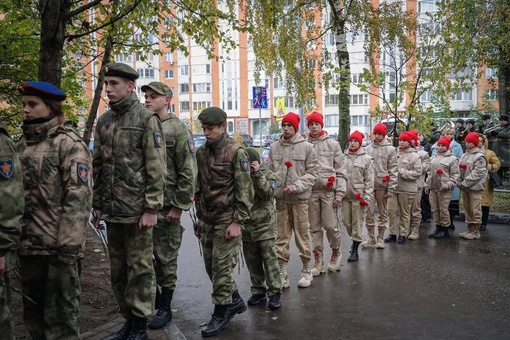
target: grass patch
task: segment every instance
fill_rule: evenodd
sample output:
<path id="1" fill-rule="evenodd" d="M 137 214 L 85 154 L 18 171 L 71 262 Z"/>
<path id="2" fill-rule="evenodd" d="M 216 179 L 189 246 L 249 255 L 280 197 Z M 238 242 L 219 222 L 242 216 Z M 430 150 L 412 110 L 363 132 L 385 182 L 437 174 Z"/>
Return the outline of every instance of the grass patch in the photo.
<path id="1" fill-rule="evenodd" d="M 510 193 L 500 192 L 494 192 L 493 204 L 491 208 L 491 212 L 506 213 L 510 213 Z M 505 188 L 502 190 L 509 190 L 509 188 Z"/>

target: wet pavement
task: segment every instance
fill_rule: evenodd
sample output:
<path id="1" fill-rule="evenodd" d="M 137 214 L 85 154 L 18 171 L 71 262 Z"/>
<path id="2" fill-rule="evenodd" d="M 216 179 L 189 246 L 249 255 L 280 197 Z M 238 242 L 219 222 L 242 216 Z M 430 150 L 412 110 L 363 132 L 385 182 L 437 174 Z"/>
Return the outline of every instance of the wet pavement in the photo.
<path id="1" fill-rule="evenodd" d="M 281 309 L 269 312 L 263 304 L 248 307 L 248 311 L 233 318 L 227 329 L 214 338 L 219 339 L 471 339 L 510 339 L 510 224 L 488 224 L 488 233 L 482 234 L 482 240 L 460 240 L 457 233 L 466 231 L 465 222 L 458 222 L 450 240 L 427 239 L 427 235 L 434 230 L 433 225 L 420 227 L 420 239 L 401 245 L 394 243 L 386 244 L 386 249 L 360 249 L 360 261 L 347 263 L 350 241 L 345 231 L 342 232 L 342 264 L 340 272 L 323 274 L 315 278 L 309 288 L 301 289 L 297 287 L 301 266 L 297 251 L 292 241 L 289 271 L 291 286 L 283 292 Z M 213 308 L 211 301 L 211 285 L 205 271 L 197 240 L 193 234 L 189 218 L 186 214 L 183 223 L 186 228 L 179 258 L 178 281 L 173 303 L 174 315 L 172 329 L 179 332 L 150 331 L 150 339 L 202 339 L 200 332 L 202 325 L 209 321 Z M 250 280 L 246 266 L 243 261 L 234 270 L 240 293 L 246 301 L 250 295 Z M 91 332 L 86 339 L 100 339 L 99 332 Z M 324 256 L 329 259 L 331 252 L 328 248 Z M 114 331 L 122 326 L 119 320 Z"/>

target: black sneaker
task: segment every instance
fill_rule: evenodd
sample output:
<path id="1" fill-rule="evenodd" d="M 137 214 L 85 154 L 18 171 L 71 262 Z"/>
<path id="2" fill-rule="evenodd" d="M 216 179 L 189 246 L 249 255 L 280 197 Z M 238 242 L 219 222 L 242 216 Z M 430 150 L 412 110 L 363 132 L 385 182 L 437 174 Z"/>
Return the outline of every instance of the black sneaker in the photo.
<path id="1" fill-rule="evenodd" d="M 282 295 L 279 294 L 269 297 L 268 305 L 268 309 L 271 310 L 275 310 L 280 308 L 281 304 L 281 296 Z"/>
<path id="2" fill-rule="evenodd" d="M 404 236 L 399 236 L 397 242 L 398 244 L 402 244 L 406 243 L 406 237 Z"/>
<path id="3" fill-rule="evenodd" d="M 389 236 L 384 239 L 385 244 L 386 243 L 395 242 L 397 241 L 396 235 L 392 235 L 390 234 Z"/>

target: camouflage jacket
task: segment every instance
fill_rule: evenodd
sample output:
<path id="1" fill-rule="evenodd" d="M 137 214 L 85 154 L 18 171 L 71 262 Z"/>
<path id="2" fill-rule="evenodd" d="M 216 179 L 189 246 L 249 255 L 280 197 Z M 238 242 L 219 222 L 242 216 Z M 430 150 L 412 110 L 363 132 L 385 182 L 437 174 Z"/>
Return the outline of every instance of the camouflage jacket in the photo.
<path id="1" fill-rule="evenodd" d="M 259 171 L 251 174 L 255 194 L 253 204 L 250 213 L 250 218 L 243 231 L 243 234 L 249 234 L 252 241 L 255 242 L 275 238 L 277 225 L 276 220 L 276 212 L 274 204 L 274 193 L 276 186 L 276 178 L 273 172 L 268 169 L 264 164 L 261 164 Z"/>
<path id="2" fill-rule="evenodd" d="M 166 155 L 160 120 L 156 114 L 143 106 L 138 100 L 136 95 L 132 95 L 117 103 L 111 105 L 111 109 L 102 115 L 99 119 L 95 130 L 93 159 L 94 189 L 93 207 L 97 210 L 101 210 L 103 218 L 108 222 L 121 223 L 137 223 L 145 211 L 155 213 L 163 207 L 166 167 Z"/>
<path id="3" fill-rule="evenodd" d="M 254 192 L 250 174 L 250 166 L 247 153 L 243 148 L 225 133 L 221 137 L 212 142 L 207 142 L 197 150 L 198 178 L 196 191 L 199 198 L 197 217 L 205 223 L 214 225 L 221 224 L 229 224 L 233 222 L 238 222 L 243 226 L 249 218 L 250 212 L 253 202 Z"/>
<path id="4" fill-rule="evenodd" d="M 20 246 L 20 255 L 58 255 L 68 263 L 74 263 L 77 257 L 82 259 L 85 242 L 85 232 L 90 212 L 92 193 L 91 164 L 91 155 L 87 146 L 72 126 L 59 123 L 59 118 L 55 118 L 40 124 L 26 124 L 22 126 L 23 132 L 23 137 L 17 144 L 23 171 L 26 206 L 22 222 L 22 234 Z"/>
<path id="5" fill-rule="evenodd" d="M 0 257 L 4 256 L 11 250 L 15 250 L 18 246 L 21 233 L 21 226 L 20 221 L 24 211 L 25 203 L 23 189 L 23 184 L 22 169 L 12 141 L 8 132 L 0 121 L 0 217 Z"/>
<path id="6" fill-rule="evenodd" d="M 164 138 L 166 145 L 167 168 L 166 179 L 166 185 L 164 197 L 164 207 L 174 206 L 183 210 L 188 210 L 191 206 L 193 202 L 197 172 L 196 158 L 192 148 L 194 146 L 192 134 L 178 118 L 174 114 L 170 113 L 161 120 Z"/>

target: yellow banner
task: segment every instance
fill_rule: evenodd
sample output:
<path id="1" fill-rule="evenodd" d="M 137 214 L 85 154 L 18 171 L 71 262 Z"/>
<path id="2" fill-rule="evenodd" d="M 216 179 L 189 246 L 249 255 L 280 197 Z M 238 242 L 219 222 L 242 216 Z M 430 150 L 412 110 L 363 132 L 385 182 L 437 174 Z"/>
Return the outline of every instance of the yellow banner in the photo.
<path id="1" fill-rule="evenodd" d="M 285 98 L 283 97 L 281 98 L 276 99 L 275 112 L 275 116 L 277 121 L 281 121 L 286 113 L 285 102 Z"/>

